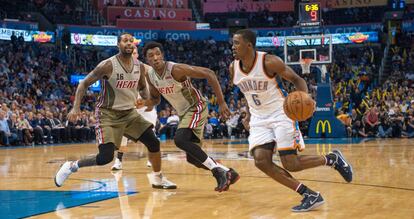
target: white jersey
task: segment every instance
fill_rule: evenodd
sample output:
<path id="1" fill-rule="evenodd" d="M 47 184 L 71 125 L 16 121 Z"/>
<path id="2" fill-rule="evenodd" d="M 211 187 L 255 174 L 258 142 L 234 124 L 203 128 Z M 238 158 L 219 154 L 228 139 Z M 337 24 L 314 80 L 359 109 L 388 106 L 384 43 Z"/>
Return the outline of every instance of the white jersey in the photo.
<path id="1" fill-rule="evenodd" d="M 154 125 L 154 127 L 156 126 L 157 116 L 158 118 L 157 113 L 155 105 L 154 108 L 150 111 L 149 112 L 145 111 L 146 109 L 146 107 L 143 107 L 139 109 L 137 109 L 138 113 L 142 115 L 143 117 Z M 140 63 L 144 66 L 146 74 L 152 69 L 152 67 L 146 64 L 142 63 Z M 147 92 L 149 96 L 150 94 L 149 89 L 149 85 L 147 80 L 146 82 Z"/>
<path id="2" fill-rule="evenodd" d="M 275 78 L 269 78 L 266 74 L 264 68 L 264 61 L 266 53 L 257 51 L 255 61 L 253 66 L 250 72 L 244 72 L 241 68 L 241 64 L 240 60 L 234 60 L 234 72 L 233 83 L 238 86 L 243 93 L 248 103 L 249 108 L 250 112 L 253 116 L 262 117 L 267 117 L 277 111 L 283 111 L 284 96 L 281 91 L 279 87 Z"/>
<path id="3" fill-rule="evenodd" d="M 276 78 L 270 78 L 265 74 L 264 66 L 265 52 L 256 52 L 256 58 L 251 71 L 247 73 L 243 72 L 240 65 L 240 61 L 234 60 L 234 76 L 233 83 L 237 85 L 244 94 L 247 100 L 251 115 L 250 122 L 250 134 L 248 138 L 249 144 L 249 151 L 252 151 L 255 147 L 272 142 L 276 142 L 278 152 L 297 150 L 301 151 L 306 147 L 301 134 L 298 130 L 297 124 L 286 116 L 283 109 L 284 96 L 277 83 Z"/>

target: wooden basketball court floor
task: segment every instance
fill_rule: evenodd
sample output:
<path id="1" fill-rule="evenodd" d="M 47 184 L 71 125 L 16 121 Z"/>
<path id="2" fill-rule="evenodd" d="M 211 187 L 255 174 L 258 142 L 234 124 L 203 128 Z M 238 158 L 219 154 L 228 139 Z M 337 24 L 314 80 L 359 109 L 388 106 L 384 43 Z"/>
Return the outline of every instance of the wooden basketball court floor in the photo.
<path id="1" fill-rule="evenodd" d="M 223 164 L 236 169 L 242 178 L 226 192 L 220 193 L 214 191 L 216 183 L 210 172 L 195 168 L 186 163 L 184 155 L 169 141 L 162 143 L 164 174 L 178 185 L 177 190 L 157 190 L 150 187 L 147 176 L 151 169 L 146 166 L 146 151 L 141 144 L 130 143 L 124 158 L 124 171 L 114 173 L 110 171 L 110 166 L 83 168 L 69 178 L 61 188 L 55 187 L 53 177 L 60 164 L 66 160 L 95 153 L 98 149 L 94 144 L 64 145 L 37 147 L 19 147 L 0 150 L 0 218 L 19 218 L 23 217 L 44 218 L 203 218 L 414 218 L 414 141 L 409 139 L 375 140 L 366 141 L 334 140 L 307 140 L 307 148 L 303 154 L 319 154 L 328 152 L 332 148 L 340 148 L 354 168 L 354 181 L 349 184 L 344 182 L 338 172 L 328 167 L 319 167 L 292 174 L 313 189 L 321 192 L 326 203 L 314 211 L 303 213 L 294 213 L 290 211 L 291 207 L 301 202 L 301 196 L 273 181 L 255 168 L 253 160 L 246 155 L 247 145 L 245 140 L 206 140 L 204 148 L 211 156 L 221 160 Z M 279 157 L 275 155 L 274 160 L 279 164 Z"/>

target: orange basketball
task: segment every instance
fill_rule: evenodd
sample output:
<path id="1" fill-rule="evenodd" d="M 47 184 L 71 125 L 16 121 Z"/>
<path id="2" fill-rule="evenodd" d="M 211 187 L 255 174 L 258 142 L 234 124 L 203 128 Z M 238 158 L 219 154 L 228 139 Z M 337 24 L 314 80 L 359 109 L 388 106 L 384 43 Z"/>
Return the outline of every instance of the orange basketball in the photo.
<path id="1" fill-rule="evenodd" d="M 283 107 L 286 114 L 289 118 L 295 121 L 304 121 L 311 117 L 313 114 L 315 110 L 315 104 L 314 100 L 310 97 L 310 95 L 302 91 L 295 91 L 291 93 L 285 98 Z"/>

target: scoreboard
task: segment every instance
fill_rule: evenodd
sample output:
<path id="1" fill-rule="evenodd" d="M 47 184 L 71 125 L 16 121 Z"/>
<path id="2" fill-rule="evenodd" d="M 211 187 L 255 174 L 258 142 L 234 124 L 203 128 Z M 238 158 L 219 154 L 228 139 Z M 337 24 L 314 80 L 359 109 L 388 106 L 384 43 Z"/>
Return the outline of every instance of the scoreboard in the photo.
<path id="1" fill-rule="evenodd" d="M 320 26 L 321 22 L 321 8 L 319 3 L 311 2 L 307 3 L 299 3 L 299 25 L 303 27 Z"/>

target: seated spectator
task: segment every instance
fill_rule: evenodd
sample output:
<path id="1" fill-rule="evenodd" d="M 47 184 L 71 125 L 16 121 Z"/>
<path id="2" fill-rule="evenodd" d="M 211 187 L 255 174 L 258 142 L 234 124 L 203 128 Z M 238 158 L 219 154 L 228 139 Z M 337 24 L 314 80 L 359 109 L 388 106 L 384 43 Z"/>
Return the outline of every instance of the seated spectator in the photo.
<path id="1" fill-rule="evenodd" d="M 364 126 L 363 125 L 361 121 L 356 121 L 352 126 L 352 137 L 368 137 L 368 136 L 365 132 Z"/>
<path id="2" fill-rule="evenodd" d="M 179 122 L 179 118 L 175 110 L 171 110 L 171 114 L 168 118 L 166 124 L 163 128 L 161 128 L 160 132 L 161 136 L 162 134 L 166 134 L 167 135 L 169 139 L 173 139 L 175 135 L 175 130 L 176 132 Z"/>
<path id="3" fill-rule="evenodd" d="M 17 141 L 17 136 L 15 133 L 11 133 L 10 130 L 9 126 L 8 121 L 5 116 L 6 113 L 2 110 L 0 110 L 0 145 L 9 146 L 10 146 L 11 143 L 15 143 L 16 139 Z"/>
<path id="4" fill-rule="evenodd" d="M 231 115 L 229 119 L 228 119 L 226 123 L 227 127 L 227 132 L 229 136 L 233 137 L 235 136 L 235 132 L 234 134 L 233 131 L 236 132 L 235 130 L 237 126 L 238 120 L 240 116 L 238 111 L 231 111 Z"/>
<path id="5" fill-rule="evenodd" d="M 370 109 L 370 110 L 366 112 L 364 119 L 365 123 L 365 130 L 368 136 L 371 137 L 375 137 L 378 133 L 378 127 L 380 123 L 379 120 L 377 107 L 375 106 Z"/>
<path id="6" fill-rule="evenodd" d="M 25 118 L 25 114 L 22 112 L 20 112 L 19 119 L 16 121 L 18 122 L 17 125 L 18 130 L 21 135 L 20 139 L 21 138 L 23 142 L 23 144 L 27 146 L 32 144 L 33 140 L 33 133 L 34 131 L 28 120 Z"/>
<path id="7" fill-rule="evenodd" d="M 15 140 L 14 145 L 18 145 L 22 143 L 23 142 L 22 135 L 23 134 L 19 133 L 18 124 L 17 115 L 14 113 L 13 112 L 8 121 L 9 128 L 11 133 L 16 136 L 16 142 Z M 12 142 L 11 144 L 13 144 Z"/>

